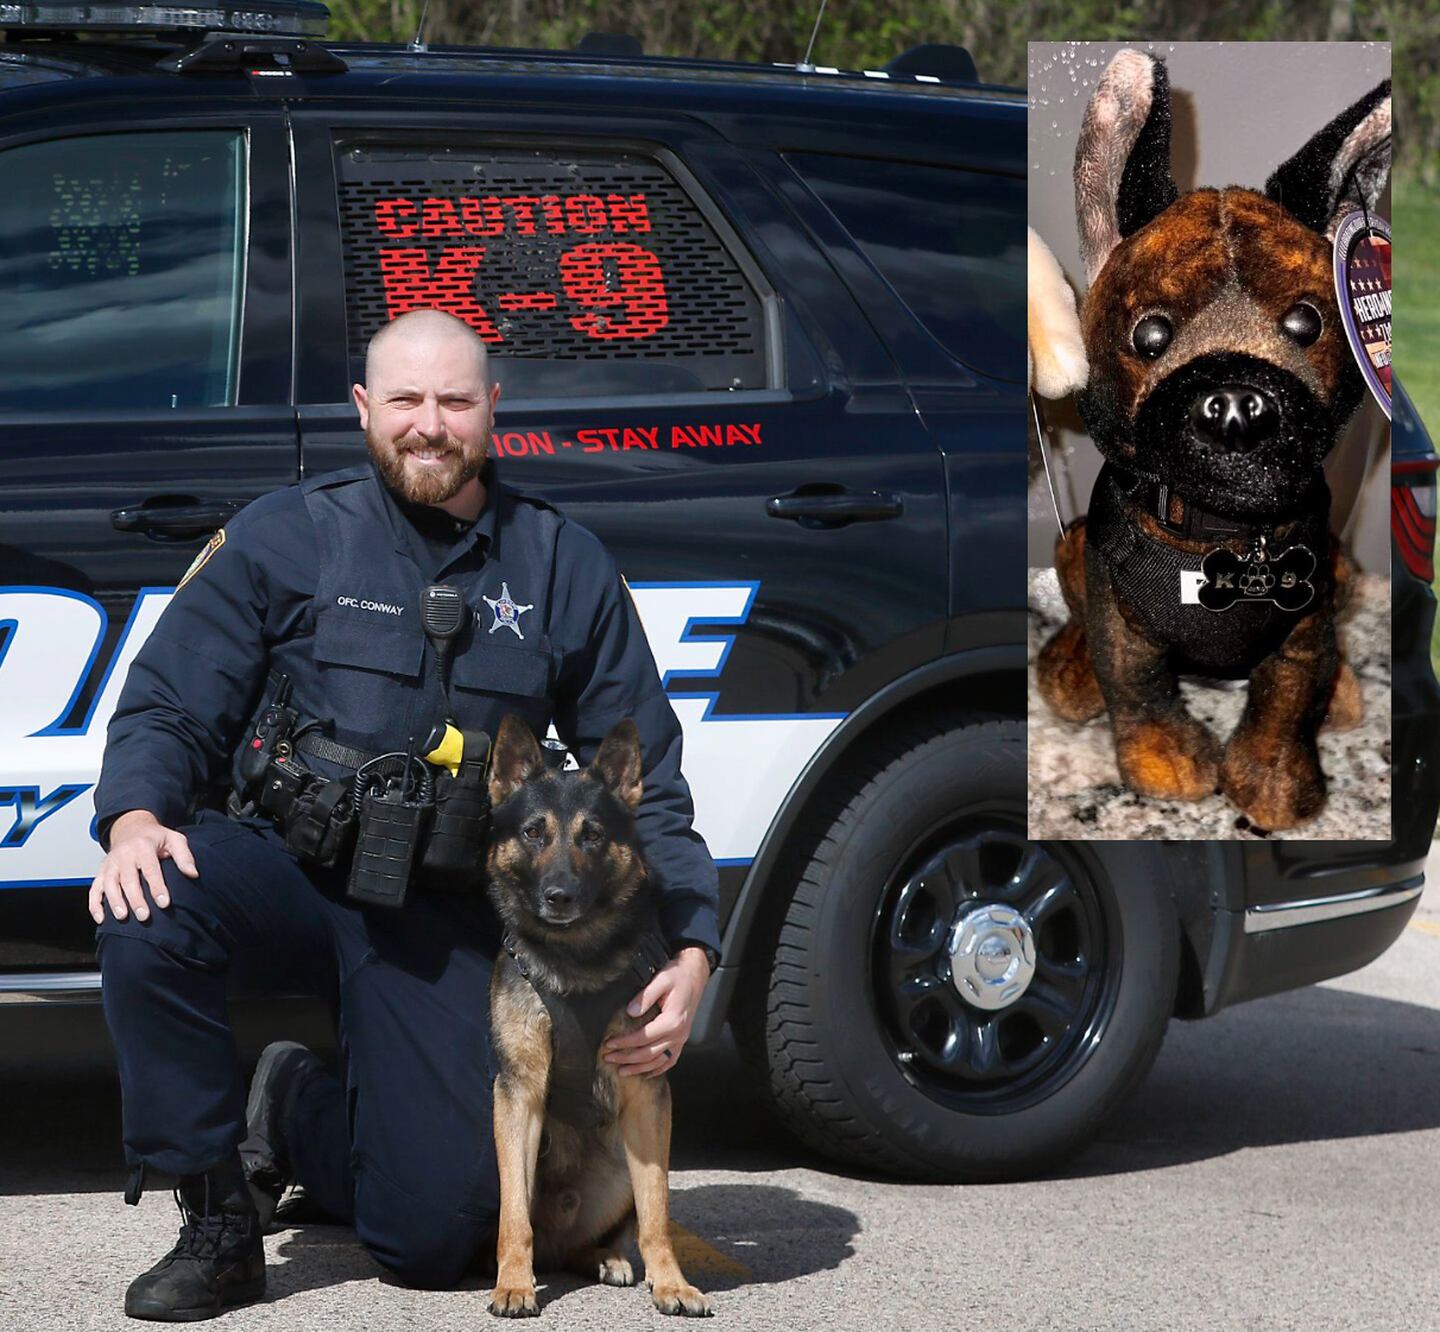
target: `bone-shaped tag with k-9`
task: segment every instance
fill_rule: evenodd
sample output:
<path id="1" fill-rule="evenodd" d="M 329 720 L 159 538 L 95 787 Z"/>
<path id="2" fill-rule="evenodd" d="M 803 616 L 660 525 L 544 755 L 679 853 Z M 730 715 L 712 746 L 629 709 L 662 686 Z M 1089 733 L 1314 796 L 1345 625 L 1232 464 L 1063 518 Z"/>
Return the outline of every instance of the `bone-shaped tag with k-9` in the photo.
<path id="1" fill-rule="evenodd" d="M 1242 556 L 1222 547 L 1209 551 L 1201 561 L 1202 580 L 1196 597 L 1200 604 L 1213 611 L 1222 611 L 1239 602 L 1269 601 L 1285 611 L 1299 611 L 1312 601 L 1316 589 L 1309 580 L 1315 571 L 1316 560 L 1312 551 L 1302 544 L 1290 547 L 1277 557 L 1270 558 L 1264 538 L 1260 538 L 1248 553 Z"/>

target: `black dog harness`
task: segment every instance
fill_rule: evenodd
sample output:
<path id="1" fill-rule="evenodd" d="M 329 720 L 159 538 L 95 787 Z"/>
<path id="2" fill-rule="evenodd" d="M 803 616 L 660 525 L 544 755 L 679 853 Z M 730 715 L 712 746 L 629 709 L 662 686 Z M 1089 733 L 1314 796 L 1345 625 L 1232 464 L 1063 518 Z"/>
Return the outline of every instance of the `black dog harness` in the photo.
<path id="1" fill-rule="evenodd" d="M 593 1096 L 598 1054 L 603 1035 L 618 1010 L 628 1004 L 670 960 L 670 952 L 658 929 L 652 928 L 641 935 L 626 970 L 599 990 L 558 995 L 539 982 L 507 931 L 502 945 L 545 1005 L 551 1022 L 551 1061 L 546 1108 L 547 1115 L 582 1130 L 593 1128 L 604 1122 L 606 1113 Z"/>
<path id="2" fill-rule="evenodd" d="M 1106 464 L 1097 478 L 1086 523 L 1086 539 L 1108 563 L 1117 593 L 1155 643 L 1175 648 L 1187 668 L 1221 676 L 1241 676 L 1277 647 L 1301 617 L 1323 601 L 1329 585 L 1328 489 L 1318 481 L 1319 494 L 1300 517 L 1288 524 L 1285 539 L 1277 539 L 1273 524 L 1251 524 L 1215 513 L 1174 495 L 1162 484 Z M 1134 519 L 1136 506 L 1150 513 L 1179 540 L 1209 542 L 1214 549 L 1196 552 L 1147 532 Z M 1197 603 L 1181 601 L 1182 571 L 1197 585 Z"/>

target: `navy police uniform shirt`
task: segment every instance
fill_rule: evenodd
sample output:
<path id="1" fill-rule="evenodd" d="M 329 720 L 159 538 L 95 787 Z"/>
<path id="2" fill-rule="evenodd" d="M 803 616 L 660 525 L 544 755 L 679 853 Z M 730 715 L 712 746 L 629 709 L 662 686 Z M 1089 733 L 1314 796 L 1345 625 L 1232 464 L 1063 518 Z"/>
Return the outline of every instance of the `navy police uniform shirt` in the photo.
<path id="1" fill-rule="evenodd" d="M 717 870 L 693 823 L 693 802 L 680 768 L 682 736 L 634 608 L 611 557 L 595 536 L 548 505 L 496 483 L 493 461 L 486 464 L 487 503 L 476 523 L 443 531 L 449 517 L 437 508 L 411 521 L 371 463 L 314 478 L 255 500 L 232 519 L 193 565 L 130 668 L 111 723 L 95 799 L 101 844 L 108 847 L 109 824 L 124 811 L 145 808 L 169 828 L 185 825 L 197 805 L 216 804 L 227 785 L 237 783 L 236 761 L 273 669 L 289 675 L 299 717 L 329 719 L 334 740 L 370 752 L 402 751 L 449 714 L 461 727 L 496 734 L 503 715 L 515 712 L 541 737 L 551 723 L 582 766 L 590 761 L 611 726 L 629 716 L 639 728 L 644 758 L 643 796 L 635 817 L 648 859 L 663 885 L 662 926 L 672 947 L 684 939 L 718 949 Z M 451 655 L 448 701 L 419 618 L 420 590 L 440 580 L 460 590 L 471 613 Z M 307 755 L 306 765 L 329 776 L 344 771 Z"/>

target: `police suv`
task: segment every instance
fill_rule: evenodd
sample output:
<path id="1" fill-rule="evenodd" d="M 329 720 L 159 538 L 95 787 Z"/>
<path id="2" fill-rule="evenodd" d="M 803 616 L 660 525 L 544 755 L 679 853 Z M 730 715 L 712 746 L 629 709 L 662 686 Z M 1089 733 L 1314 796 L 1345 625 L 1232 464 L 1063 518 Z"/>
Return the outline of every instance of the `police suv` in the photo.
<path id="1" fill-rule="evenodd" d="M 1440 704 L 1429 660 L 1435 457 L 1416 422 L 1396 432 L 1394 838 L 1390 843 L 1036 844 L 1025 839 L 1024 97 L 980 84 L 964 51 L 924 47 L 874 71 L 653 59 L 614 41 L 568 53 L 329 44 L 320 4 L 0 4 L 0 738 L 0 1013 L 12 1051 L 60 1004 L 93 1001 L 98 983 L 84 892 L 99 862 L 91 802 L 107 725 L 126 670 L 200 546 L 250 499 L 365 456 L 350 392 L 368 337 L 387 319 L 419 306 L 453 311 L 486 338 L 503 391 L 493 448 L 507 482 L 542 495 L 600 535 L 626 575 L 684 734 L 698 825 L 721 868 L 723 957 L 694 1034 L 713 1043 L 729 1023 L 784 1121 L 811 1145 L 843 1159 L 935 1179 L 1012 1177 L 1053 1163 L 1084 1141 L 1154 1059 L 1168 1021 L 1357 968 L 1384 951 L 1413 912 L 1440 794 L 1432 768 Z M 544 692 L 540 660 L 496 692 Z"/>

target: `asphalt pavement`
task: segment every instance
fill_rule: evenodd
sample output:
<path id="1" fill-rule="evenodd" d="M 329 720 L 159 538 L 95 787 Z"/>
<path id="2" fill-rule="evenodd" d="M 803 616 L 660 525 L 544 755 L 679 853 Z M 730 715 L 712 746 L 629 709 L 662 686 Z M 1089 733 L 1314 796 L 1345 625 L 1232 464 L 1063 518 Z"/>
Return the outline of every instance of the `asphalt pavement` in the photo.
<path id="1" fill-rule="evenodd" d="M 671 1204 L 683 1267 L 712 1298 L 718 1328 L 879 1329 L 1261 1329 L 1440 1328 L 1440 877 L 1440 857 L 1431 857 L 1431 888 L 1403 938 L 1375 965 L 1335 982 L 1238 1007 L 1206 1023 L 1174 1023 L 1153 1074 L 1092 1147 L 1058 1177 L 1021 1184 L 957 1187 L 906 1184 L 846 1173 L 806 1153 L 773 1126 L 732 1052 L 687 1056 L 672 1078 L 677 1106 Z M 122 1205 L 117 1092 L 103 1059 L 16 1065 L 0 1053 L 0 1332 L 136 1328 L 120 1311 L 125 1283 L 173 1244 L 179 1215 L 165 1190 L 148 1192 L 138 1209 Z M 230 1332 L 266 1329 L 466 1329 L 488 1325 L 483 1281 L 449 1292 L 416 1292 L 392 1283 L 343 1227 L 309 1226 L 268 1236 L 269 1298 L 213 1324 Z M 542 1282 L 540 1325 L 619 1332 L 662 1324 L 643 1290 L 591 1286 L 566 1277 Z"/>

